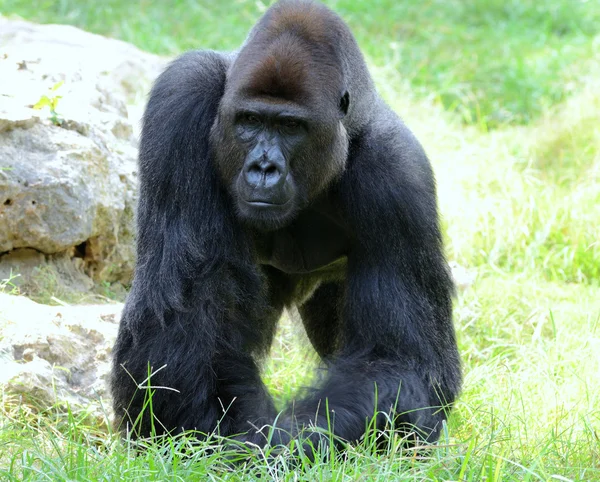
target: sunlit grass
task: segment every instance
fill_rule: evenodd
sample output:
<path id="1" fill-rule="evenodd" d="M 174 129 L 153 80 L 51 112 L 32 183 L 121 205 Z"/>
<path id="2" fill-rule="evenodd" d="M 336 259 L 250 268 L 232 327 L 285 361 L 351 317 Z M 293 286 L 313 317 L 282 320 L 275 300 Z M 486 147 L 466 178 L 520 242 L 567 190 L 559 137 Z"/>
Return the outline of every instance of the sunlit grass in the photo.
<path id="1" fill-rule="evenodd" d="M 409 81 L 418 96 L 435 95 L 446 109 L 455 110 L 463 121 L 486 128 L 506 124 L 525 123 L 538 116 L 545 108 L 563 100 L 577 88 L 581 73 L 577 62 L 598 54 L 598 42 L 593 39 L 600 33 L 600 7 L 596 1 L 578 0 L 412 0 L 325 0 L 327 4 L 340 13 L 349 23 L 367 55 L 380 65 L 388 65 Z M 84 0 L 0 0 L 0 14 L 16 14 L 45 23 L 68 23 L 131 42 L 146 50 L 163 54 L 175 54 L 187 49 L 206 48 L 231 50 L 237 48 L 258 16 L 272 1 L 236 0 L 217 2 L 206 0 L 182 0 L 166 3 L 158 1 Z"/>

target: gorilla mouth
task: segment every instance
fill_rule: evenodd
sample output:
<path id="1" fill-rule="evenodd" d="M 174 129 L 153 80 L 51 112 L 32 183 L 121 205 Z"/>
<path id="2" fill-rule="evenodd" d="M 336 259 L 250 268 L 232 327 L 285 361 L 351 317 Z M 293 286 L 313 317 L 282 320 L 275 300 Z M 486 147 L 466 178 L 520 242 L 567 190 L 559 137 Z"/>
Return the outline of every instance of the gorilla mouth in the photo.
<path id="1" fill-rule="evenodd" d="M 254 198 L 250 200 L 242 199 L 238 199 L 237 208 L 238 217 L 247 224 L 261 230 L 269 231 L 280 228 L 289 223 L 295 217 L 296 209 L 293 197 L 281 202 L 272 202 L 271 200 Z"/>
<path id="2" fill-rule="evenodd" d="M 272 202 L 265 200 L 248 200 L 244 202 L 253 207 L 264 209 L 266 209 L 274 207 L 283 207 L 290 203 L 290 200 L 286 200 L 286 201 L 282 203 L 278 203 Z"/>
<path id="3" fill-rule="evenodd" d="M 246 180 L 242 172 L 237 178 L 232 186 L 234 195 L 238 202 L 245 210 L 260 211 L 264 212 L 268 210 L 277 211 L 287 209 L 293 202 L 295 191 L 294 184 L 291 175 L 287 175 L 279 180 L 278 184 L 274 186 L 266 186 L 264 180 L 257 185 L 254 185 Z"/>

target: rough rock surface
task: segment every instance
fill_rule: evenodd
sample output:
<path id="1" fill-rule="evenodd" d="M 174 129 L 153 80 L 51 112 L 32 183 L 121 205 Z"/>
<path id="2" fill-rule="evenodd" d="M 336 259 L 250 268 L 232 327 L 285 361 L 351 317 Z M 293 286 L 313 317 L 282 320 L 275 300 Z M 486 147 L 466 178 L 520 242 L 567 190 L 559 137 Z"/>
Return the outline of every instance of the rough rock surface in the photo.
<path id="1" fill-rule="evenodd" d="M 165 59 L 145 53 L 126 43 L 91 34 L 69 26 L 39 25 L 0 18 L 0 165 L 0 278 L 5 278 L 14 265 L 11 260 L 41 259 L 36 253 L 42 254 L 46 263 L 52 264 L 54 259 L 72 259 L 70 279 L 76 279 L 83 271 L 90 279 L 106 281 L 128 281 L 131 275 L 134 257 L 132 228 L 136 193 L 137 128 L 145 94 L 152 81 L 165 65 Z M 54 119 L 48 106 L 41 109 L 31 108 L 44 96 L 56 102 Z"/>
<path id="2" fill-rule="evenodd" d="M 37 408 L 46 408 L 50 406 L 91 409 L 100 418 L 109 420 L 111 405 L 107 385 L 110 368 L 110 353 L 116 337 L 122 304 L 55 307 L 38 304 L 24 297 L 12 296 L 0 293 L 0 389 L 8 396 L 18 396 L 21 402 Z"/>

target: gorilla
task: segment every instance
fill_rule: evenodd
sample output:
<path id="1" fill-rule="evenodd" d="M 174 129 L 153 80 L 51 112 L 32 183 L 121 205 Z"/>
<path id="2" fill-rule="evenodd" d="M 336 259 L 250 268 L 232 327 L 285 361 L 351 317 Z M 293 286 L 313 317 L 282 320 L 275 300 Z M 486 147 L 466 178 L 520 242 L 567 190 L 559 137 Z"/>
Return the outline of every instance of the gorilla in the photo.
<path id="1" fill-rule="evenodd" d="M 212 433 L 262 445 L 289 443 L 303 433 L 329 433 L 339 441 L 360 441 L 369 424 L 380 432 L 391 426 L 412 441 L 435 442 L 461 386 L 461 372 L 452 319 L 453 282 L 444 255 L 438 216 L 435 183 L 431 166 L 419 142 L 376 92 L 363 57 L 349 28 L 332 10 L 312 0 L 280 0 L 265 13 L 237 52 L 191 51 L 174 60 L 156 80 L 145 111 L 139 155 L 140 194 L 137 215 L 137 260 L 134 279 L 124 310 L 114 351 L 111 385 L 117 425 L 135 438 L 194 430 L 199 438 Z M 261 378 L 261 363 L 268 354 L 283 308 L 297 309 L 311 344 L 322 361 L 324 372 L 316 386 L 305 390 L 288 407 L 277 408 Z"/>

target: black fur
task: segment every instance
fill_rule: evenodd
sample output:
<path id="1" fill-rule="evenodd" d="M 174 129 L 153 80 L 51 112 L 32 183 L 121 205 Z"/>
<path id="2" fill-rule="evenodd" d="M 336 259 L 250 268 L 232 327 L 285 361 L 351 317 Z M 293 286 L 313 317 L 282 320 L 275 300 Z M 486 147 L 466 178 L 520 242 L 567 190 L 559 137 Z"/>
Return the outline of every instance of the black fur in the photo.
<path id="1" fill-rule="evenodd" d="M 285 442 L 308 424 L 332 429 L 336 436 L 349 441 L 359 440 L 376 411 L 392 413 L 398 427 L 428 441 L 435 441 L 460 388 L 461 378 L 451 313 L 452 281 L 443 255 L 433 175 L 427 158 L 417 140 L 376 93 L 360 51 L 345 24 L 331 10 L 310 1 L 282 1 L 267 12 L 238 53 L 190 52 L 175 60 L 155 83 L 145 114 L 139 158 L 138 258 L 133 286 L 125 308 L 114 353 L 112 388 L 117 424 L 139 436 L 192 429 L 206 434 L 216 431 L 262 444 L 265 424 L 274 424 L 278 413 L 260 377 L 260 361 L 269 351 L 277 321 L 285 306 L 297 306 L 311 342 L 329 370 L 323 382 L 277 417 L 277 442 Z M 257 109 L 271 109 L 273 98 L 310 111 L 312 116 L 292 147 L 289 132 L 274 137 L 285 171 L 276 195 L 263 186 L 249 189 L 240 173 L 248 164 L 248 142 L 254 147 L 256 118 L 245 120 L 251 127 L 239 127 L 235 112 L 241 102 L 253 102 Z M 255 210 L 241 198 L 245 193 L 289 197 L 288 210 Z M 385 427 L 386 417 L 378 417 L 378 428 Z M 146 404 L 152 391 L 151 412 Z"/>

